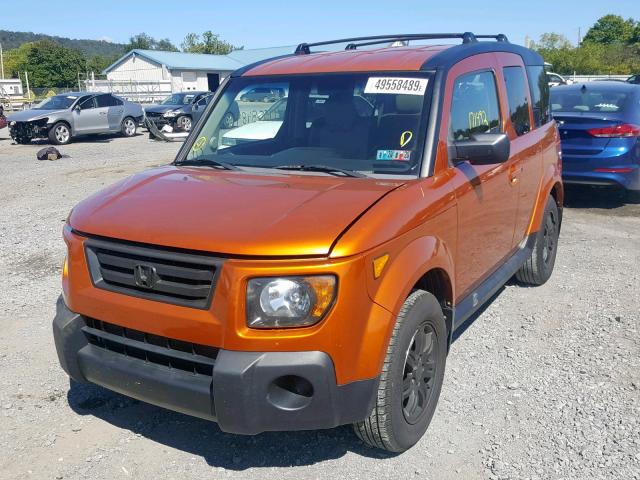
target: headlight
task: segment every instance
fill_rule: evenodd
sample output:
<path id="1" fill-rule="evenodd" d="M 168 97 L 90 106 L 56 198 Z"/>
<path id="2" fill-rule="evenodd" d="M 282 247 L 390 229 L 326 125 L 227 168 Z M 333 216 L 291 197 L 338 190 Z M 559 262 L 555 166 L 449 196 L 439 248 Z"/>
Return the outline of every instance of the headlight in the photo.
<path id="1" fill-rule="evenodd" d="M 336 290 L 336 277 L 332 275 L 319 275 L 302 277 L 255 278 L 248 281 L 247 294 L 247 325 L 252 328 L 284 328 L 310 326 L 320 321 L 331 306 L 335 298 Z"/>
<path id="2" fill-rule="evenodd" d="M 16 125 L 16 121 L 11 121 L 10 123 L 9 121 L 9 126 L 14 126 Z"/>
<path id="3" fill-rule="evenodd" d="M 172 118 L 176 116 L 177 114 L 177 112 L 175 111 L 168 111 L 163 114 L 163 117 L 168 118 Z"/>

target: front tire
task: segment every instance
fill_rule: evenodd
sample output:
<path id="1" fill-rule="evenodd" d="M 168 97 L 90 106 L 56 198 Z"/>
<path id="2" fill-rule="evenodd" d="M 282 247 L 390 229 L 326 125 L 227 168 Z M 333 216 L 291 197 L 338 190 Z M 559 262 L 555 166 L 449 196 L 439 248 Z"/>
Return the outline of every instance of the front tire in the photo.
<path id="1" fill-rule="evenodd" d="M 121 132 L 123 136 L 128 137 L 132 137 L 136 135 L 137 129 L 137 125 L 134 119 L 130 117 L 126 117 L 122 122 L 121 127 Z"/>
<path id="2" fill-rule="evenodd" d="M 533 249 L 530 256 L 527 260 L 516 273 L 516 279 L 523 284 L 538 286 L 543 284 L 551 277 L 555 263 L 560 227 L 560 221 L 559 210 L 555 200 L 552 196 L 549 196 L 542 221 L 540 229 L 537 233 Z"/>
<path id="3" fill-rule="evenodd" d="M 71 142 L 71 130 L 68 124 L 62 122 L 58 122 L 48 131 L 48 137 L 51 143 L 57 145 L 65 145 Z"/>
<path id="4" fill-rule="evenodd" d="M 181 116 L 176 119 L 176 125 L 178 126 L 180 130 L 188 132 L 190 131 L 192 126 L 192 122 L 191 117 L 187 116 Z"/>
<path id="5" fill-rule="evenodd" d="M 368 446 L 394 452 L 402 452 L 416 444 L 425 433 L 435 412 L 443 381 L 446 361 L 448 337 L 445 321 L 440 304 L 432 294 L 423 290 L 416 290 L 405 301 L 398 316 L 388 347 L 381 374 L 375 405 L 368 418 L 363 421 L 354 424 L 355 434 Z"/>

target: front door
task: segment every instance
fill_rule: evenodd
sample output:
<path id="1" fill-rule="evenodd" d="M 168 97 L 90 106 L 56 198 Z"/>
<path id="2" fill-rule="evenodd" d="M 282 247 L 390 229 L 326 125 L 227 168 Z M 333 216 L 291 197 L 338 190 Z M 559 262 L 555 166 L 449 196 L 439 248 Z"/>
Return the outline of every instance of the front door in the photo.
<path id="1" fill-rule="evenodd" d="M 500 100 L 500 76 L 495 67 L 495 56 L 485 53 L 461 62 L 450 70 L 446 84 L 442 126 L 440 135 L 441 145 L 446 145 L 451 169 L 455 181 L 454 185 L 458 206 L 458 228 L 456 286 L 461 298 L 468 294 L 483 280 L 494 271 L 511 252 L 517 208 L 517 185 L 511 181 L 509 173 L 511 158 L 506 163 L 487 165 L 472 165 L 467 161 L 455 162 L 455 143 L 472 139 L 472 135 L 479 133 L 501 133 L 505 131 L 504 107 Z"/>
<path id="2" fill-rule="evenodd" d="M 95 133 L 107 130 L 108 126 L 107 113 L 108 108 L 97 108 L 97 105 L 95 95 L 81 100 L 78 103 L 79 109 L 75 109 L 73 113 L 74 123 L 74 132 L 78 134 L 84 134 Z"/>

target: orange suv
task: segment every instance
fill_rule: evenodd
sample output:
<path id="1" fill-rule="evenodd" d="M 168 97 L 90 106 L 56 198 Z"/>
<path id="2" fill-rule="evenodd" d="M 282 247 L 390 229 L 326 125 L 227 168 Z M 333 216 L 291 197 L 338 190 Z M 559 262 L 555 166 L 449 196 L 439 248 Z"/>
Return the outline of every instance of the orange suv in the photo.
<path id="1" fill-rule="evenodd" d="M 515 274 L 520 283 L 542 285 L 552 274 L 561 222 L 563 194 L 558 131 L 549 114 L 548 89 L 543 60 L 537 53 L 509 43 L 505 37 L 462 33 L 377 36 L 300 45 L 293 54 L 256 63 L 233 73 L 219 89 L 172 164 L 136 174 L 88 198 L 73 209 L 63 230 L 68 250 L 53 329 L 60 364 L 73 380 L 96 384 L 155 405 L 216 421 L 222 430 L 246 435 L 266 431 L 328 428 L 351 423 L 364 443 L 383 449 L 402 452 L 420 440 L 432 418 L 441 389 L 449 346 L 456 331 Z M 242 101 L 246 92 L 262 88 L 284 92 L 278 103 Z M 410 40 L 459 39 L 457 45 L 405 45 Z M 347 43 L 345 50 L 314 52 L 318 46 Z M 233 125 L 224 121 L 226 112 L 237 107 L 240 114 Z"/>

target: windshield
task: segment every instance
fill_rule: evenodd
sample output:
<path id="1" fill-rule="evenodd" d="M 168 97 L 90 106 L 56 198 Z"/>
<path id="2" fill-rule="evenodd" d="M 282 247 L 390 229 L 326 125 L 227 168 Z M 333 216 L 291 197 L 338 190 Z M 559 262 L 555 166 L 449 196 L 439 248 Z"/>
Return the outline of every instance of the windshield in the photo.
<path id="1" fill-rule="evenodd" d="M 39 110 L 56 110 L 67 109 L 71 107 L 72 105 L 78 98 L 77 96 L 56 95 L 44 100 L 33 108 Z"/>
<path id="2" fill-rule="evenodd" d="M 162 105 L 186 105 L 190 104 L 193 100 L 195 96 L 194 94 L 180 93 L 171 95 L 161 102 Z"/>
<path id="3" fill-rule="evenodd" d="M 292 167 L 320 166 L 372 175 L 418 175 L 425 137 L 427 115 L 425 110 L 430 94 L 430 74 L 425 72 L 399 73 L 380 74 L 351 74 L 262 77 L 242 77 L 232 79 L 199 132 L 194 132 L 195 140 L 185 158 L 190 163 L 211 160 L 237 166 L 288 170 Z M 257 91 L 279 92 L 280 98 L 276 95 L 256 99 L 247 94 Z"/>
<path id="4" fill-rule="evenodd" d="M 600 89 L 596 86 L 591 86 L 588 88 L 582 88 L 578 89 L 574 88 L 561 90 L 559 89 L 551 89 L 550 96 L 552 111 L 557 112 L 571 112 L 575 113 L 586 112 L 623 112 L 629 96 L 627 92 L 616 91 L 609 88 Z"/>

